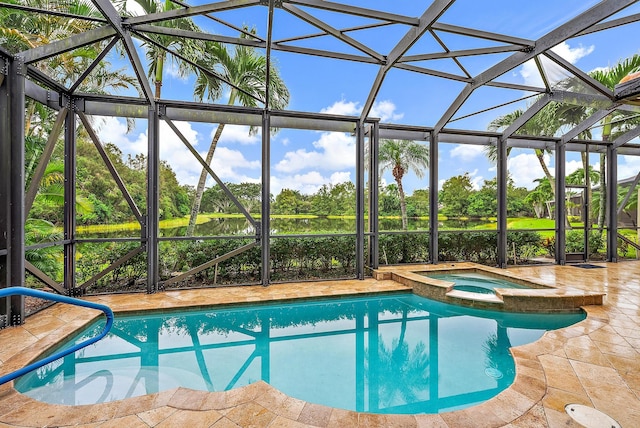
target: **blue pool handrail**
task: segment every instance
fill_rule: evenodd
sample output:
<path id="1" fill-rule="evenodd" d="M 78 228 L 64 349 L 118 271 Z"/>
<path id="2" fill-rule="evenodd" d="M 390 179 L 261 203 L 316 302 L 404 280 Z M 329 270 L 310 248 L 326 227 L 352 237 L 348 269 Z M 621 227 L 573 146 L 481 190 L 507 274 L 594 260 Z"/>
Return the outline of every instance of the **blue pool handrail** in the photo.
<path id="1" fill-rule="evenodd" d="M 108 306 L 79 299 L 28 288 L 15 286 L 15 287 L 0 289 L 0 297 L 5 297 L 15 295 L 20 295 L 41 298 L 47 300 L 85 307 L 102 311 L 106 317 L 106 323 L 101 333 L 94 337 L 81 342 L 35 362 L 15 371 L 11 373 L 0 377 L 0 385 L 6 383 L 34 370 L 96 342 L 106 336 L 109 332 L 112 326 L 114 318 L 113 312 Z"/>

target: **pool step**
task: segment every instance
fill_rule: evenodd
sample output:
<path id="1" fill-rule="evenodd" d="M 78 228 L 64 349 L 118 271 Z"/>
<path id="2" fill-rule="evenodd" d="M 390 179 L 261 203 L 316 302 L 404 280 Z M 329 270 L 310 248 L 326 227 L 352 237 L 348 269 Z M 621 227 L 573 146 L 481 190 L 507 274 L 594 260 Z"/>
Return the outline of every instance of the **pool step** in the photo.
<path id="1" fill-rule="evenodd" d="M 459 304 L 466 306 L 484 309 L 503 310 L 504 303 L 500 297 L 495 294 L 477 293 L 453 289 L 445 295 L 450 303 Z"/>
<path id="2" fill-rule="evenodd" d="M 485 302 L 492 303 L 496 303 L 503 304 L 503 300 L 495 294 L 477 293 L 459 290 L 454 289 L 446 294 L 447 297 L 452 298 L 462 299 L 466 299 Z"/>

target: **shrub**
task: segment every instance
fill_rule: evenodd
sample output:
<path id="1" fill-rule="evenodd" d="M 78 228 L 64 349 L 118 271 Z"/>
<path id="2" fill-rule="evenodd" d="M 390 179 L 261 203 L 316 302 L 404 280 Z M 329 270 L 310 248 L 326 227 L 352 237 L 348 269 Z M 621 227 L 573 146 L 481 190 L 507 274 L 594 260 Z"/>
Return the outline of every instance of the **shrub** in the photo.
<path id="1" fill-rule="evenodd" d="M 423 233 L 412 233 L 410 234 L 381 234 L 379 240 L 379 263 L 384 264 L 417 263 L 429 260 L 429 234 Z"/>
<path id="2" fill-rule="evenodd" d="M 543 247 L 543 242 L 540 235 L 537 232 L 529 231 L 523 232 L 508 232 L 507 237 L 507 253 L 510 259 L 516 263 L 524 261 L 536 256 Z M 515 249 L 515 258 L 517 259 L 513 260 L 514 252 Z"/>
<path id="3" fill-rule="evenodd" d="M 459 233 L 440 233 L 438 242 L 439 254 L 438 259 L 441 261 L 470 261 L 485 264 L 495 265 L 497 262 L 497 233 L 470 232 L 463 232 Z"/>
<path id="4" fill-rule="evenodd" d="M 136 242 L 112 242 L 108 243 L 84 243 L 77 246 L 77 272 L 76 276 L 77 286 L 80 286 L 95 275 L 107 268 L 133 250 L 140 248 L 140 244 Z M 89 284 L 88 291 L 95 293 L 99 292 L 128 291 L 136 289 L 145 289 L 147 285 L 142 283 L 146 277 L 147 261 L 146 252 L 141 252 L 113 270 L 93 284 Z"/>
<path id="5" fill-rule="evenodd" d="M 566 252 L 584 252 L 584 230 L 569 230 L 566 235 Z M 598 231 L 592 231 L 589 236 L 588 245 L 589 243 L 589 256 L 595 255 L 597 253 L 602 249 L 604 242 L 602 237 Z"/>

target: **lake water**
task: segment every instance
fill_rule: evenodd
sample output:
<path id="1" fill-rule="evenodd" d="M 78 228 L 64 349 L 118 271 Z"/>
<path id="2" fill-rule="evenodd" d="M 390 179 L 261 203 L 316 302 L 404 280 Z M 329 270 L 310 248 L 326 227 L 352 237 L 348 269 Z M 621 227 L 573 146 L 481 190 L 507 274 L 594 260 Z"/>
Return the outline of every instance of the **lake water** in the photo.
<path id="1" fill-rule="evenodd" d="M 318 218 L 272 218 L 271 223 L 271 234 L 339 233 L 355 233 L 356 223 L 355 218 L 332 218 L 320 217 Z M 253 234 L 253 228 L 245 218 L 214 218 L 207 222 L 197 225 L 194 235 L 201 236 L 242 235 Z M 466 220 L 452 219 L 439 222 L 439 227 L 445 229 L 464 229 L 489 223 L 489 220 Z M 136 237 L 140 234 L 136 231 L 129 231 L 78 233 L 78 238 L 105 237 Z M 401 219 L 397 219 L 379 219 L 379 227 L 381 231 L 402 231 Z M 425 231 L 429 229 L 429 221 L 420 219 L 408 219 L 408 229 L 412 231 Z M 184 236 L 186 226 L 181 227 L 167 228 L 160 228 L 160 236 L 169 237 Z"/>

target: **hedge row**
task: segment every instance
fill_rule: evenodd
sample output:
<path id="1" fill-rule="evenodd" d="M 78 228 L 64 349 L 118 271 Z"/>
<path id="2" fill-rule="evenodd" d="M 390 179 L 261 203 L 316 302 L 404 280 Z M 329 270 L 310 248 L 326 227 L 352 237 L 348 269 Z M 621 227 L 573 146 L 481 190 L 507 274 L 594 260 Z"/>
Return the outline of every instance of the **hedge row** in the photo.
<path id="1" fill-rule="evenodd" d="M 270 276 L 273 281 L 286 281 L 306 279 L 323 279 L 353 277 L 356 273 L 356 242 L 354 236 L 333 236 L 329 237 L 286 237 L 272 238 L 270 250 L 271 270 Z M 162 282 L 199 266 L 242 246 L 256 241 L 251 239 L 216 239 L 201 241 L 182 241 L 162 242 L 160 246 L 160 274 Z M 172 284 L 171 287 L 206 285 L 222 285 L 259 283 L 261 278 L 261 251 L 258 245 L 235 256 L 194 274 L 184 281 Z M 470 261 L 491 265 L 497 264 L 497 235 L 493 233 L 475 232 L 442 233 L 438 236 L 439 261 Z M 379 264 L 419 263 L 429 261 L 429 234 L 412 233 L 408 234 L 381 234 L 379 241 Z M 78 261 L 78 281 L 79 285 L 139 245 L 135 243 L 109 243 L 105 244 L 82 244 Z M 146 266 L 146 254 L 142 253 L 111 272 L 89 287 L 90 292 L 120 291 L 145 288 Z M 540 236 L 534 232 L 509 232 L 508 237 L 508 255 L 511 262 L 515 256 L 518 263 L 543 249 Z"/>

